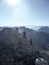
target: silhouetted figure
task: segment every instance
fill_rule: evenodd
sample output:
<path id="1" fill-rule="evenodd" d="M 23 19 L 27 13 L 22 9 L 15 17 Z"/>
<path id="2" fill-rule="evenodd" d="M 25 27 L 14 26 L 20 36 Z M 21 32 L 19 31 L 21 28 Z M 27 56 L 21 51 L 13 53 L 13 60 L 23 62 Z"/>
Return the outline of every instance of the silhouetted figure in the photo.
<path id="1" fill-rule="evenodd" d="M 26 32 L 24 31 L 23 33 L 23 37 L 26 38 Z"/>
<path id="2" fill-rule="evenodd" d="M 30 45 L 32 45 L 32 39 L 30 39 Z"/>
<path id="3" fill-rule="evenodd" d="M 40 57 L 40 52 L 38 51 L 36 51 L 36 57 L 40 58 L 38 57 Z"/>

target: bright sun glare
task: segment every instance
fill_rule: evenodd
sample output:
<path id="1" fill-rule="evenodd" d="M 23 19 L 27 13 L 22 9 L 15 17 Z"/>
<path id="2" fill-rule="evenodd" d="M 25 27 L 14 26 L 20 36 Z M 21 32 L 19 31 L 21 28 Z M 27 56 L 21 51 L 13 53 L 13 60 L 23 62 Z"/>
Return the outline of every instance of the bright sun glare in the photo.
<path id="1" fill-rule="evenodd" d="M 20 3 L 20 0 L 6 0 L 6 2 L 10 5 L 14 6 Z"/>

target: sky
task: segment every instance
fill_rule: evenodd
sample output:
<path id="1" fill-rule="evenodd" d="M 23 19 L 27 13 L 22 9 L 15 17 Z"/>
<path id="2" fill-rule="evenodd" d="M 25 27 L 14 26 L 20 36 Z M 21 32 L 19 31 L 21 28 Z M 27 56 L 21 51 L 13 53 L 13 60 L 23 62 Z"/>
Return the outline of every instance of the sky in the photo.
<path id="1" fill-rule="evenodd" d="M 0 0 L 0 26 L 33 26 L 31 25 L 40 26 L 49 26 L 49 0 Z"/>

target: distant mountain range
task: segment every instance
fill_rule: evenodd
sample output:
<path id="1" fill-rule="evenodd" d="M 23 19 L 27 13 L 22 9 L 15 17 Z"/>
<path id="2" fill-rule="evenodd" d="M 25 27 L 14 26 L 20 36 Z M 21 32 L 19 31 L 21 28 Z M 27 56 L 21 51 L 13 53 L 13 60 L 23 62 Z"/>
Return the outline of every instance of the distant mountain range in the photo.
<path id="1" fill-rule="evenodd" d="M 49 27 L 45 26 L 40 27 L 39 25 L 39 27 L 37 26 L 34 27 L 36 28 L 37 27 L 39 29 L 37 30 L 32 29 L 28 28 L 27 28 L 23 26 L 24 27 L 14 27 L 12 28 L 11 26 L 12 29 L 16 31 L 17 29 L 19 33 L 23 33 L 24 30 L 26 33 L 26 38 L 28 39 L 32 39 L 33 42 L 42 47 L 46 45 L 47 44 L 49 44 Z M 9 28 L 7 27 L 0 27 L 0 31 L 1 31 L 5 28 Z"/>
<path id="2" fill-rule="evenodd" d="M 46 27 L 42 27 L 37 31 L 42 32 L 49 33 L 49 27 L 44 26 Z"/>
<path id="3" fill-rule="evenodd" d="M 14 27 L 12 28 L 11 26 L 11 30 L 12 29 L 19 32 L 21 34 L 22 34 L 24 30 L 26 33 L 26 38 L 29 39 L 27 40 L 32 39 L 33 42 L 42 47 L 46 45 L 47 44 L 49 44 L 49 27 L 45 26 L 42 27 L 38 26 L 40 27 L 35 26 L 38 28 L 41 28 L 39 30 L 35 30 L 33 29 L 27 28 L 23 26 L 24 27 Z M 3 29 L 8 29 L 8 27 L 0 27 L 0 31 L 5 30 Z"/>

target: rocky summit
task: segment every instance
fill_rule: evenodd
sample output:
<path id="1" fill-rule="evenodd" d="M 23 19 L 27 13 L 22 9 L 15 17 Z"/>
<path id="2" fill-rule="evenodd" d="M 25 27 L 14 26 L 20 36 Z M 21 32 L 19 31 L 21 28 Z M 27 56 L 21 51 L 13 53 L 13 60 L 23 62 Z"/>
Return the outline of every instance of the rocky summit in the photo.
<path id="1" fill-rule="evenodd" d="M 33 42 L 32 38 L 31 39 L 30 38 L 28 39 L 26 32 L 24 31 L 21 34 L 19 28 L 15 28 L 15 29 L 14 28 L 4 28 L 3 30 L 0 31 L 0 65 L 48 65 L 49 64 L 49 54 L 48 51 L 47 51 L 35 43 Z M 29 30 L 32 31 L 32 30 L 28 29 Z M 30 33 L 32 35 L 33 33 Z M 26 28 L 27 29 L 27 28 Z M 19 31 L 18 31 L 19 30 Z M 34 31 L 35 32 L 35 31 Z"/>

